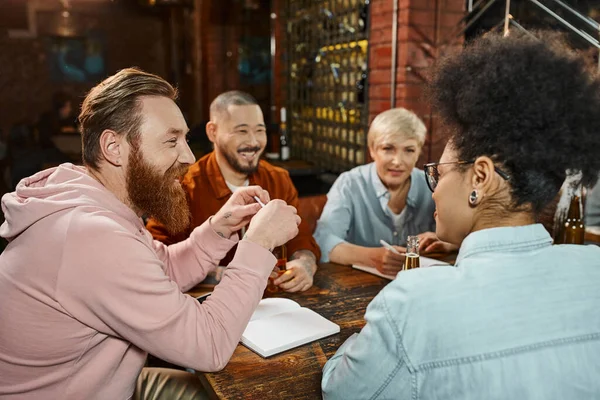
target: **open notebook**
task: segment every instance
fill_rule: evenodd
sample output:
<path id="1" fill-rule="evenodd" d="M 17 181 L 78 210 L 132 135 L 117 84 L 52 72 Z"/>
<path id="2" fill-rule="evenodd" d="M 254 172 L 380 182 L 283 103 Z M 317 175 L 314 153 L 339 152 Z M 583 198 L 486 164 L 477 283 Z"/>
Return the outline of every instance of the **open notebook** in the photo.
<path id="1" fill-rule="evenodd" d="M 372 267 L 357 265 L 352 265 L 353 268 L 373 274 L 390 280 L 394 280 L 396 276 L 384 274 L 378 271 L 376 268 Z M 438 260 L 422 256 L 420 256 L 420 268 L 435 266 L 440 266 L 451 265 L 447 263 L 439 260 Z"/>
<path id="2" fill-rule="evenodd" d="M 341 327 L 309 309 L 301 307 L 294 301 L 284 298 L 266 298 L 260 302 L 242 336 L 241 343 L 263 357 L 268 357 L 287 350 L 339 332 Z"/>

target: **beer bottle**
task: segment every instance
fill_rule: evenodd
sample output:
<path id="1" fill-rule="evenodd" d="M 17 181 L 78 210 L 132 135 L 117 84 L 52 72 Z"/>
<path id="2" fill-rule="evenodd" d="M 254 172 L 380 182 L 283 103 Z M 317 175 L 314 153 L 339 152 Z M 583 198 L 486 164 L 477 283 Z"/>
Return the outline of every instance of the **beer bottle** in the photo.
<path id="1" fill-rule="evenodd" d="M 567 218 L 564 224 L 564 238 L 563 243 L 568 244 L 584 244 L 585 227 L 581 215 L 581 205 L 580 196 L 574 195 L 571 200 L 570 206 L 568 212 Z"/>
<path id="2" fill-rule="evenodd" d="M 368 24 L 369 10 L 369 6 L 370 0 L 365 0 L 363 5 L 361 7 L 359 13 L 359 17 L 358 24 L 360 32 L 365 33 L 367 30 Z"/>
<path id="3" fill-rule="evenodd" d="M 279 287 L 272 282 L 284 273 L 286 272 L 287 258 L 287 249 L 284 243 L 283 245 L 276 247 L 273 251 L 274 256 L 277 258 L 277 262 L 275 266 L 274 272 L 278 273 L 276 278 L 269 277 L 266 292 L 271 293 L 276 293 L 282 291 Z"/>
<path id="4" fill-rule="evenodd" d="M 280 130 L 280 160 L 285 161 L 289 160 L 290 156 L 290 145 L 287 133 L 286 124 L 286 110 L 283 106 L 280 111 L 280 124 L 281 122 Z"/>
<path id="5" fill-rule="evenodd" d="M 419 268 L 420 264 L 419 259 L 419 240 L 418 236 L 408 236 L 407 241 L 407 248 L 406 253 L 405 264 L 403 270 L 409 270 L 415 268 Z"/>

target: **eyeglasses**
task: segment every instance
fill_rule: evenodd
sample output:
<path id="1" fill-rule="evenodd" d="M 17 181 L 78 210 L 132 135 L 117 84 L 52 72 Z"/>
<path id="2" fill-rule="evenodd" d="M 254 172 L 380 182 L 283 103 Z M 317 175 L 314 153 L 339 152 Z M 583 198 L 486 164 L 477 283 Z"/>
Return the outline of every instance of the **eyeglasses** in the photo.
<path id="1" fill-rule="evenodd" d="M 463 165 L 472 164 L 476 161 L 474 160 L 470 161 L 461 161 L 441 163 L 437 162 L 425 164 L 424 166 L 425 178 L 429 188 L 433 193 L 437 186 L 439 179 L 439 175 L 438 166 L 441 165 L 450 165 L 448 164 Z M 503 171 L 497 167 L 494 167 L 496 173 L 498 173 L 502 178 L 506 180 L 510 180 L 510 175 Z"/>

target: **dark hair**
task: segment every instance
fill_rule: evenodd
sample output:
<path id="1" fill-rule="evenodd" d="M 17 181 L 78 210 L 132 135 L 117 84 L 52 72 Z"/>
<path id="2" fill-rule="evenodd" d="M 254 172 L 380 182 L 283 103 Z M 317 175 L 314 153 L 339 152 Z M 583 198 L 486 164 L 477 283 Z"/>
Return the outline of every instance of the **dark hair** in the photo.
<path id="1" fill-rule="evenodd" d="M 536 215 L 555 198 L 566 176 L 566 170 L 577 170 L 583 172 L 583 184 L 590 185 L 596 181 L 600 167 L 600 82 L 589 70 L 584 60 L 568 48 L 557 34 L 545 32 L 535 32 L 541 39 L 513 32 L 507 38 L 491 34 L 473 41 L 463 51 L 444 60 L 436 70 L 429 88 L 433 107 L 438 111 L 444 125 L 450 132 L 450 142 L 462 160 L 472 160 L 480 156 L 488 156 L 510 175 L 511 195 L 514 209 L 528 204 Z"/>
<path id="2" fill-rule="evenodd" d="M 240 106 L 245 105 L 258 105 L 256 99 L 251 95 L 247 93 L 240 91 L 235 90 L 233 91 L 229 91 L 221 94 L 214 99 L 210 106 L 210 115 L 211 119 L 215 118 L 219 115 L 225 114 L 228 115 L 228 107 L 232 105 Z"/>
<path id="3" fill-rule="evenodd" d="M 97 168 L 100 157 L 99 139 L 104 130 L 109 129 L 121 134 L 125 134 L 129 143 L 137 145 L 139 138 L 139 128 L 142 121 L 140 96 L 161 96 L 176 100 L 177 92 L 170 84 L 159 76 L 148 73 L 136 68 L 129 68 L 120 71 L 116 74 L 106 79 L 90 90 L 83 102 L 78 120 L 82 136 L 83 150 L 83 162 L 87 167 Z"/>

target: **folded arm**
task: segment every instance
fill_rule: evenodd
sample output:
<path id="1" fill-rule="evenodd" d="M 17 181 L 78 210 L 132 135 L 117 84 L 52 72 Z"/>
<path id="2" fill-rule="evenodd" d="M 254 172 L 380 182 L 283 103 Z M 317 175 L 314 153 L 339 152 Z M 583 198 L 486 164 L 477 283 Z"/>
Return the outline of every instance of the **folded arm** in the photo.
<path id="1" fill-rule="evenodd" d="M 346 241 L 355 216 L 349 200 L 351 193 L 350 187 L 344 183 L 343 174 L 334 184 L 328 194 L 328 199 L 316 228 L 315 237 L 322 251 L 321 262 L 332 262 L 345 265 L 360 265 L 378 268 L 382 273 L 396 274 L 404 262 L 404 258 L 380 247 L 367 247 L 353 244 Z M 404 253 L 405 249 L 401 247 L 395 246 L 400 253 Z"/>
<path id="2" fill-rule="evenodd" d="M 347 242 L 341 242 L 332 249 L 329 256 L 331 262 L 347 265 L 359 265 L 375 267 L 377 266 L 377 254 L 378 248 L 372 248 L 355 245 Z"/>
<path id="3" fill-rule="evenodd" d="M 318 221 L 314 236 L 322 251 L 321 262 L 335 262 L 342 263 L 337 254 L 332 254 L 333 250 L 341 244 L 346 244 L 350 245 L 346 240 L 351 226 L 354 215 L 348 199 L 349 191 L 343 181 L 343 174 L 334 183 L 327 196 L 327 200 L 322 213 Z M 345 262 L 342 264 L 352 264 L 352 262 Z"/>

